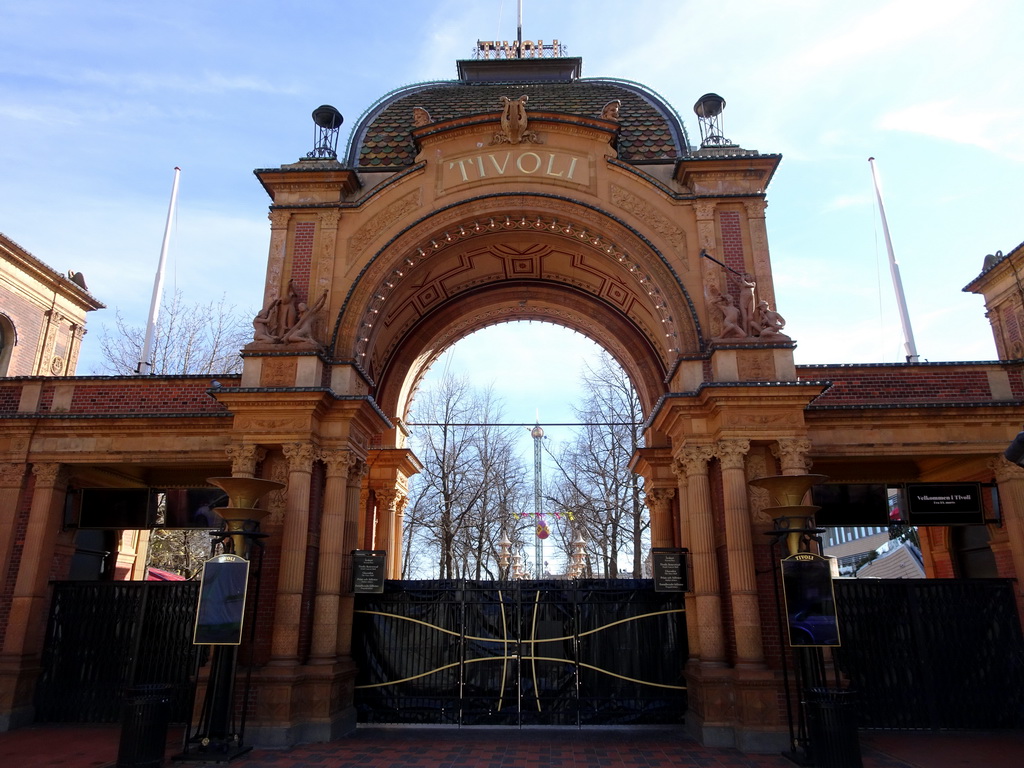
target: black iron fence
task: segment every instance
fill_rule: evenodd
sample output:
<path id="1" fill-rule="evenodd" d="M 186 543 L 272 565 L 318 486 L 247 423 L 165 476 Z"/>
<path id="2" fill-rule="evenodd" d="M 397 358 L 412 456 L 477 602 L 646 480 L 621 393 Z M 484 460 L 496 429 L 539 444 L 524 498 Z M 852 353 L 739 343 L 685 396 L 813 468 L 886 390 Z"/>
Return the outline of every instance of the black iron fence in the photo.
<path id="1" fill-rule="evenodd" d="M 441 723 L 467 725 L 569 725 L 682 723 L 686 708 L 686 692 L 682 671 L 687 655 L 683 594 L 655 592 L 650 580 L 475 582 L 445 581 L 386 582 L 383 595 L 357 595 L 353 653 L 360 670 L 356 683 L 356 705 L 361 723 Z"/>
<path id="2" fill-rule="evenodd" d="M 834 582 L 843 645 L 834 654 L 841 671 L 849 680 L 861 728 L 919 729 L 987 729 L 1024 727 L 1024 644 L 1011 581 L 1003 580 L 843 580 Z"/>
<path id="3" fill-rule="evenodd" d="M 117 723 L 126 688 L 150 684 L 170 684 L 173 688 L 170 710 L 171 721 L 188 721 L 193 694 L 189 680 L 200 647 L 191 644 L 199 582 L 55 582 L 40 678 L 37 684 L 35 701 L 37 722 Z"/>

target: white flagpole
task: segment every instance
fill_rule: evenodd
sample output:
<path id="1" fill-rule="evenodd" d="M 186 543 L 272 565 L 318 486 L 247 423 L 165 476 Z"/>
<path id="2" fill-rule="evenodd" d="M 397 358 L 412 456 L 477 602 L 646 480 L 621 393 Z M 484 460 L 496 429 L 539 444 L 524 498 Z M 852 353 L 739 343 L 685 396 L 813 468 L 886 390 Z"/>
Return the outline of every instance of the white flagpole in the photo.
<path id="1" fill-rule="evenodd" d="M 522 11 L 523 7 L 522 0 L 518 0 L 517 31 L 517 58 L 523 58 L 522 46 L 523 42 L 522 35 Z"/>
<path id="2" fill-rule="evenodd" d="M 919 358 L 915 343 L 898 264 L 895 258 L 888 226 L 874 157 L 868 159 L 870 165 L 881 218 L 882 225 L 895 292 L 905 341 L 906 362 L 918 362 Z"/>
<path id="3" fill-rule="evenodd" d="M 159 312 L 163 286 L 166 259 L 170 238 L 171 226 L 174 214 L 180 174 L 180 167 L 175 167 L 171 196 L 157 271 L 155 276 L 149 316 L 144 344 L 140 360 L 136 370 L 136 374 L 153 374 L 152 356 L 156 324 Z"/>

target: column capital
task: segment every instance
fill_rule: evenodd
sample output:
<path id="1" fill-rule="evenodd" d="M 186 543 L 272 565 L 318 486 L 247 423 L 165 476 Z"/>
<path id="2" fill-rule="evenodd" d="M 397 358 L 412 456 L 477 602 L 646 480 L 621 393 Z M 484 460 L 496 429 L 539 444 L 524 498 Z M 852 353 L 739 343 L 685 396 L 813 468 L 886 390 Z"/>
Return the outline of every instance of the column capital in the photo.
<path id="1" fill-rule="evenodd" d="M 272 210 L 268 214 L 272 229 L 283 229 L 287 227 L 291 216 L 290 211 Z"/>
<path id="2" fill-rule="evenodd" d="M 282 448 L 283 453 L 288 463 L 289 472 L 311 472 L 313 463 L 318 457 L 319 452 L 315 446 L 309 443 L 302 443 L 297 442 L 284 444 Z"/>
<path id="3" fill-rule="evenodd" d="M 1024 480 L 1024 468 L 1014 463 L 1009 461 L 1002 456 L 991 459 L 987 462 L 988 467 L 993 471 L 997 483 L 1002 483 L 1014 480 Z"/>
<path id="4" fill-rule="evenodd" d="M 749 439 L 733 438 L 720 440 L 716 443 L 716 454 L 720 461 L 724 469 L 743 469 L 744 465 L 744 457 L 748 452 L 750 447 L 750 443 Z"/>
<path id="5" fill-rule="evenodd" d="M 769 447 L 773 455 L 779 460 L 783 474 L 804 474 L 810 469 L 812 463 L 807 455 L 812 447 L 811 440 L 804 438 L 781 438 Z"/>
<path id="6" fill-rule="evenodd" d="M 0 463 L 0 487 L 16 488 L 21 486 L 25 476 L 27 468 L 25 464 L 17 463 L 6 463 Z"/>
<path id="7" fill-rule="evenodd" d="M 318 458 L 326 465 L 326 472 L 328 476 L 348 475 L 353 464 L 358 461 L 358 457 L 349 449 L 324 449 L 319 452 Z"/>
<path id="8" fill-rule="evenodd" d="M 67 473 L 64 465 L 57 463 L 37 463 L 32 465 L 32 471 L 36 478 L 36 485 L 56 487 L 67 481 Z"/>
<path id="9" fill-rule="evenodd" d="M 257 464 L 265 459 L 267 449 L 255 444 L 243 444 L 228 445 L 226 452 L 232 463 L 232 476 L 254 476 Z"/>
<path id="10" fill-rule="evenodd" d="M 713 219 L 716 206 L 714 202 L 709 202 L 703 201 L 694 203 L 694 209 L 697 220 L 706 220 Z"/>
<path id="11" fill-rule="evenodd" d="M 645 503 L 653 513 L 656 509 L 662 510 L 676 494 L 676 488 L 656 488 L 646 489 L 645 487 L 644 494 Z"/>
<path id="12" fill-rule="evenodd" d="M 675 458 L 673 464 L 673 470 L 679 479 L 683 479 L 687 477 L 707 473 L 707 464 L 715 455 L 713 447 L 709 445 L 685 445 Z"/>
<path id="13" fill-rule="evenodd" d="M 766 209 L 768 204 L 766 200 L 762 199 L 744 201 L 744 205 L 748 218 L 764 218 Z"/>

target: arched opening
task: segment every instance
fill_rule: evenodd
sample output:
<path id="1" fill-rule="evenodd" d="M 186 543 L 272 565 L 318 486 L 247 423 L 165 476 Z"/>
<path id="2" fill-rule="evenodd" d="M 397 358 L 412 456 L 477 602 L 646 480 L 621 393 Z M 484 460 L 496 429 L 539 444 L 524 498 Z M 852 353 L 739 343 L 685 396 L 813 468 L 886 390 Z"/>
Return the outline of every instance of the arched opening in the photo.
<path id="1" fill-rule="evenodd" d="M 629 470 L 630 461 L 642 439 L 643 412 L 638 394 L 625 370 L 595 343 L 570 330 L 547 323 L 515 322 L 486 327 L 449 346 L 420 380 L 408 412 L 409 446 L 423 466 L 409 482 L 409 500 L 404 513 L 402 577 L 495 579 L 517 574 L 538 578 L 649 576 L 650 516 L 643 499 L 643 481 Z M 503 540 L 506 556 L 516 561 L 501 562 Z"/>

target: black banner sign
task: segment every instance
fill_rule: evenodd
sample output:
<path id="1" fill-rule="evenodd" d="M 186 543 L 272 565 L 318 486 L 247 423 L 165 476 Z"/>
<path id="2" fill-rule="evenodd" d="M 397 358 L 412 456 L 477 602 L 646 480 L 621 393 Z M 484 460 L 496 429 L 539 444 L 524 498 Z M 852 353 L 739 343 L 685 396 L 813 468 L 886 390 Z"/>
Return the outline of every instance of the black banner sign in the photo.
<path id="1" fill-rule="evenodd" d="M 688 550 L 679 548 L 652 548 L 653 573 L 656 592 L 689 592 L 688 566 Z"/>
<path id="2" fill-rule="evenodd" d="M 249 568 L 249 561 L 235 555 L 221 555 L 207 561 L 204 565 L 196 617 L 193 645 L 240 645 Z"/>
<path id="3" fill-rule="evenodd" d="M 353 555 L 353 593 L 382 593 L 384 589 L 386 556 L 386 550 L 354 550 Z"/>
<path id="4" fill-rule="evenodd" d="M 839 646 L 840 642 L 830 560 L 811 553 L 801 553 L 781 560 L 785 602 L 788 622 L 790 646 Z"/>
<path id="5" fill-rule="evenodd" d="M 948 483 L 944 484 L 907 484 L 906 489 L 909 523 L 912 525 L 978 525 L 984 523 L 984 516 L 981 487 L 979 483 Z"/>

